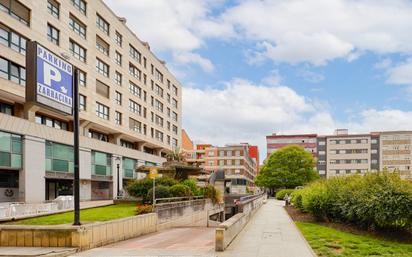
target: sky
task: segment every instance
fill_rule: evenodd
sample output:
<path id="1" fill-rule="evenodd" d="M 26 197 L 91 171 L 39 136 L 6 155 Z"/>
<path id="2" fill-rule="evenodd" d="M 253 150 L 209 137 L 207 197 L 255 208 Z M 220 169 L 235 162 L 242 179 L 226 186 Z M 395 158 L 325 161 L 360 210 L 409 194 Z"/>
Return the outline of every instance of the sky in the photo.
<path id="1" fill-rule="evenodd" d="M 183 85 L 183 127 L 195 143 L 208 143 L 219 145 L 247 142 L 258 145 L 262 160 L 266 155 L 266 135 L 272 134 L 305 133 L 332 134 L 336 128 L 347 128 L 352 133 L 392 130 L 412 130 L 412 1 L 400 0 L 237 0 L 232 1 L 218 0 L 103 0 L 118 16 L 127 18 L 127 24 L 141 40 L 149 42 L 152 51 L 161 59 L 165 60 L 168 68 Z"/>

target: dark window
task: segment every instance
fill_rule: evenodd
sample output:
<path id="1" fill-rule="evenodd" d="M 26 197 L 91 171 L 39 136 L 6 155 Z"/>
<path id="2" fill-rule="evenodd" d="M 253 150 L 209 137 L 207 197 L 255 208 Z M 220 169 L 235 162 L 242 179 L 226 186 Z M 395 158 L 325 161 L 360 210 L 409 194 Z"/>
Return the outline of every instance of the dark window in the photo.
<path id="1" fill-rule="evenodd" d="M 82 47 L 74 41 L 70 40 L 70 51 L 73 56 L 78 59 L 84 62 L 86 62 L 86 49 Z"/>
<path id="2" fill-rule="evenodd" d="M 0 3 L 0 11 L 3 11 L 7 13 L 21 22 L 28 26 L 30 26 L 30 9 L 29 9 L 16 0 L 1 0 Z"/>
<path id="3" fill-rule="evenodd" d="M 0 57 L 0 77 L 17 83 L 21 85 L 25 86 L 26 82 L 26 72 L 24 68 L 6 59 Z"/>
<path id="4" fill-rule="evenodd" d="M 59 45 L 59 30 L 52 26 L 53 25 L 48 24 L 47 29 L 47 36 L 49 41 L 57 45 Z"/>
<path id="5" fill-rule="evenodd" d="M 86 37 L 86 25 L 85 25 L 72 15 L 70 15 L 69 25 L 74 32 L 75 32 L 81 37 L 85 39 Z"/>
<path id="6" fill-rule="evenodd" d="M 79 10 L 82 14 L 86 15 L 87 4 L 86 3 L 84 0 L 72 0 L 72 3 L 75 8 Z"/>
<path id="7" fill-rule="evenodd" d="M 108 22 L 103 19 L 99 14 L 97 14 L 96 19 L 96 24 L 99 29 L 106 34 L 109 35 L 109 30 L 110 26 Z"/>
<path id="8" fill-rule="evenodd" d="M 59 19 L 59 7 L 60 7 L 59 3 L 54 0 L 48 0 L 47 9 L 48 7 L 48 12 L 53 16 L 58 19 Z"/>
<path id="9" fill-rule="evenodd" d="M 15 32 L 8 27 L 2 24 L 0 24 L 0 43 L 10 48 L 23 54 L 27 53 L 26 52 L 26 39 L 19 34 Z"/>

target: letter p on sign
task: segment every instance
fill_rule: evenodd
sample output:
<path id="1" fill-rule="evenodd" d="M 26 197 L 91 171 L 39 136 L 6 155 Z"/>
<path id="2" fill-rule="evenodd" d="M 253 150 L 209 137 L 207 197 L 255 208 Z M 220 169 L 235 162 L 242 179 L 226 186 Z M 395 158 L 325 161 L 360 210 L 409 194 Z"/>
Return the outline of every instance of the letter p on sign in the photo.
<path id="1" fill-rule="evenodd" d="M 42 62 L 44 63 L 44 83 L 49 86 L 51 86 L 51 81 L 60 82 L 62 78 L 61 79 L 61 74 L 58 69 L 52 66 L 46 62 Z"/>

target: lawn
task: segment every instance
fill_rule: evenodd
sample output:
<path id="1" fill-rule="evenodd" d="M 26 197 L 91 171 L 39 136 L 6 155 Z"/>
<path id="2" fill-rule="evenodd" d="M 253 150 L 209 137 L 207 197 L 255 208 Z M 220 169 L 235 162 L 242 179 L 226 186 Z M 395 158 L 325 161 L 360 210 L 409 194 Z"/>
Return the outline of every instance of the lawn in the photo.
<path id="1" fill-rule="evenodd" d="M 88 223 L 98 221 L 104 221 L 122 218 L 136 215 L 136 204 L 118 204 L 100 207 L 85 209 L 80 211 L 80 217 L 81 223 Z M 73 221 L 73 215 L 74 217 L 73 211 L 64 213 L 27 219 L 10 222 L 6 223 L 12 225 L 48 225 L 67 224 L 71 224 Z"/>
<path id="2" fill-rule="evenodd" d="M 318 255 L 320 257 L 346 257 L 375 256 L 408 257 L 412 257 L 412 244 L 407 244 L 381 240 L 368 236 L 356 235 L 320 225 L 306 222 L 295 222 L 313 249 Z"/>

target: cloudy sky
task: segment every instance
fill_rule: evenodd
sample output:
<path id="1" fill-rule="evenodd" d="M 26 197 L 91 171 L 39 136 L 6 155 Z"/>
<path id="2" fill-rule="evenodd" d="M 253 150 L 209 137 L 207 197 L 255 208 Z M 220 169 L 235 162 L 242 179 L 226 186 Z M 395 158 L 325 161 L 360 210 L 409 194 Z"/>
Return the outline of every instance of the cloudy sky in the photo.
<path id="1" fill-rule="evenodd" d="M 208 142 L 218 145 L 229 143 L 246 142 L 260 145 L 261 156 L 266 156 L 265 136 L 272 133 L 308 133 L 331 134 L 335 128 L 348 128 L 352 132 L 362 132 L 386 130 L 412 129 L 412 1 L 403 0 L 250 0 L 240 1 L 210 0 L 206 1 L 190 0 L 104 0 L 120 16 L 126 17 L 128 26 L 132 28 L 141 40 L 149 42 L 153 51 L 163 60 L 183 85 L 183 126 L 195 142 Z"/>

